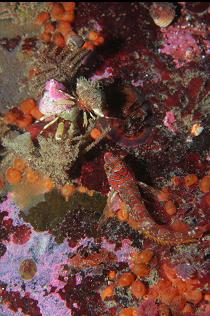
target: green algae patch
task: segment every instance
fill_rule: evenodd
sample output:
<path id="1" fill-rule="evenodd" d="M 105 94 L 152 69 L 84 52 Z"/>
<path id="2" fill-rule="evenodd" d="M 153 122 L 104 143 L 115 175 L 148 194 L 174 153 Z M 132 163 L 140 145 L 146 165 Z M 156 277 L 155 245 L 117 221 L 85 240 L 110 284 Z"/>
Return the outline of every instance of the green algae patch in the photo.
<path id="1" fill-rule="evenodd" d="M 45 201 L 40 202 L 34 207 L 30 208 L 28 214 L 21 213 L 25 221 L 30 223 L 36 231 L 48 231 L 56 237 L 56 241 L 60 243 L 66 238 L 69 238 L 76 241 L 81 238 L 96 236 L 97 225 L 106 204 L 106 197 L 96 192 L 92 197 L 85 193 L 75 192 L 69 201 L 66 201 L 64 197 L 56 190 L 54 190 L 49 193 L 45 194 Z"/>

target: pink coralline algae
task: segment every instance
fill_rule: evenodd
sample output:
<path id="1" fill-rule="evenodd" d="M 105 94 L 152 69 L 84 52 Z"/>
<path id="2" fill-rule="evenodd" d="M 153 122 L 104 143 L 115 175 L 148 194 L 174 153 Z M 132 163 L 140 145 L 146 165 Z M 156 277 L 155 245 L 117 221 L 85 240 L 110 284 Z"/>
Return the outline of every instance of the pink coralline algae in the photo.
<path id="1" fill-rule="evenodd" d="M 29 241 L 23 245 L 18 245 L 11 242 L 5 242 L 7 249 L 6 253 L 1 258 L 1 269 L 0 276 L 1 282 L 7 283 L 7 290 L 18 291 L 23 295 L 26 291 L 30 293 L 31 297 L 39 301 L 43 294 L 52 289 L 50 288 L 55 286 L 58 290 L 63 288 L 64 284 L 63 282 L 59 281 L 59 277 L 62 273 L 63 264 L 67 263 L 68 259 L 69 249 L 67 242 L 62 243 L 62 245 L 58 245 L 54 242 L 54 238 L 46 232 L 40 233 L 33 232 Z M 21 277 L 19 270 L 21 263 L 26 259 L 32 259 L 35 263 L 37 267 L 37 272 L 31 280 L 24 281 Z M 25 291 L 22 289 L 23 282 L 25 286 Z"/>
<path id="2" fill-rule="evenodd" d="M 113 75 L 113 71 L 112 67 L 107 67 L 104 71 L 98 72 L 91 77 L 91 80 L 94 81 L 100 80 L 103 79 L 111 78 Z"/>
<path id="3" fill-rule="evenodd" d="M 116 247 L 115 243 L 109 243 L 104 237 L 102 243 L 102 248 L 103 248 L 116 254 L 119 263 L 120 262 L 128 262 L 130 254 L 134 249 L 131 245 L 133 243 L 128 239 L 123 239 L 122 241 L 122 245 L 120 249 L 116 250 L 115 247 Z"/>
<path id="4" fill-rule="evenodd" d="M 164 119 L 164 124 L 167 128 L 173 132 L 176 132 L 177 129 L 176 128 L 174 125 L 175 121 L 176 123 L 176 118 L 173 112 L 172 111 L 168 111 L 167 113 L 166 111 L 166 115 Z"/>
<path id="5" fill-rule="evenodd" d="M 59 316 L 66 315 L 71 316 L 71 311 L 67 307 L 65 302 L 61 299 L 59 295 L 53 293 L 46 296 L 44 296 L 42 300 L 41 299 L 38 305 L 40 309 L 42 316 L 50 316 L 48 315 Z"/>
<path id="6" fill-rule="evenodd" d="M 25 223 L 23 219 L 19 217 L 19 209 L 12 199 L 12 197 L 10 193 L 9 193 L 6 198 L 5 201 L 0 204 L 0 212 L 6 212 L 9 214 L 3 219 L 12 219 L 13 225 L 21 225 Z"/>
<path id="7" fill-rule="evenodd" d="M 176 68 L 179 68 L 190 62 L 196 58 L 196 57 L 200 56 L 201 52 L 200 48 L 195 38 L 189 29 L 182 29 L 176 26 L 171 26 L 166 29 L 160 29 L 163 34 L 163 45 L 161 49 L 160 48 L 160 52 L 171 56 L 176 66 Z"/>
<path id="8" fill-rule="evenodd" d="M 14 312 L 6 307 L 5 305 L 0 305 L 0 316 L 21 316 L 24 314 L 21 312 Z"/>

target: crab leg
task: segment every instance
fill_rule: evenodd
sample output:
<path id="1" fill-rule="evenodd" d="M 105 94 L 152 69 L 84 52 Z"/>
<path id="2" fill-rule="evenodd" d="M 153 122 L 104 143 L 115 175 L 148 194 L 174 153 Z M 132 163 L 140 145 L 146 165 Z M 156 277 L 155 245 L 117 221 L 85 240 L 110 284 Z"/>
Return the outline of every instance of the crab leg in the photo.
<path id="1" fill-rule="evenodd" d="M 62 122 L 61 121 L 58 125 L 55 136 L 55 139 L 59 141 L 60 140 L 61 140 L 63 135 L 64 129 L 64 123 Z"/>
<path id="2" fill-rule="evenodd" d="M 55 123 L 59 118 L 59 116 L 57 117 L 53 120 L 44 126 L 43 130 L 47 129 L 47 128 Z"/>

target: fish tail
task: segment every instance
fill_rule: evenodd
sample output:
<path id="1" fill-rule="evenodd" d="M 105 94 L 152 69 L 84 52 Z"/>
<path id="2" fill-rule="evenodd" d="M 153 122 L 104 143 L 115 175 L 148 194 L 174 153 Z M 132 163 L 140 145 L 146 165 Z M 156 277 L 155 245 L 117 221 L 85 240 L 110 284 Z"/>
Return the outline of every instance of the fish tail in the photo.
<path id="1" fill-rule="evenodd" d="M 158 244 L 172 246 L 184 244 L 187 244 L 195 242 L 203 236 L 204 232 L 204 230 L 198 227 L 187 232 L 176 232 L 170 229 L 170 227 L 166 227 L 165 225 L 160 225 L 156 223 L 151 219 L 153 218 L 146 218 L 148 219 L 143 219 L 143 221 L 139 222 L 139 226 L 138 228 L 140 233 L 142 233 L 145 237 L 158 243 Z"/>

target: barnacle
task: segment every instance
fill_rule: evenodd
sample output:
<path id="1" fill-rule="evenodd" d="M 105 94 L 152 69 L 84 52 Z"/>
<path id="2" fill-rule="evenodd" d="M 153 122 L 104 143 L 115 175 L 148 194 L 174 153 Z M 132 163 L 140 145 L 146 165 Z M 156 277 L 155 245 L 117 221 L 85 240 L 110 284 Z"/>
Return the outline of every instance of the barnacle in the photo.
<path id="1" fill-rule="evenodd" d="M 89 51 L 86 49 L 77 46 L 70 41 L 70 42 L 65 48 L 61 49 L 56 46 L 51 45 L 44 48 L 38 52 L 35 67 L 37 67 L 39 72 L 36 76 L 31 79 L 30 84 L 30 88 L 32 89 L 33 93 L 37 93 L 39 96 L 42 91 L 45 83 L 49 80 L 53 78 L 58 81 L 65 82 L 69 83 L 75 76 L 82 63 L 84 57 L 88 55 Z"/>

